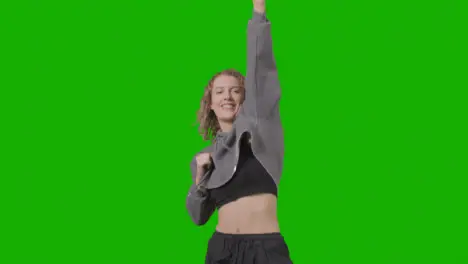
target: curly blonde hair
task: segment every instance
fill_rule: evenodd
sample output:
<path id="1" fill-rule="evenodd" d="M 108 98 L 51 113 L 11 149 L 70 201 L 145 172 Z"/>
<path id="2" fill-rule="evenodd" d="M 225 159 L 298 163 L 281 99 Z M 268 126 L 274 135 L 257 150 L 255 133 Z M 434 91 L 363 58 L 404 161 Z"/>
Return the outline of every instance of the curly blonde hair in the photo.
<path id="1" fill-rule="evenodd" d="M 215 74 L 211 79 L 208 84 L 205 88 L 203 96 L 200 104 L 200 108 L 197 113 L 197 120 L 199 124 L 199 132 L 202 136 L 204 140 L 209 140 L 214 141 L 215 138 L 220 129 L 220 125 L 214 112 L 211 108 L 211 94 L 214 82 L 216 78 L 223 75 L 235 77 L 238 81 L 239 85 L 244 92 L 244 85 L 245 77 L 238 71 L 234 69 L 227 69 L 222 71 Z"/>

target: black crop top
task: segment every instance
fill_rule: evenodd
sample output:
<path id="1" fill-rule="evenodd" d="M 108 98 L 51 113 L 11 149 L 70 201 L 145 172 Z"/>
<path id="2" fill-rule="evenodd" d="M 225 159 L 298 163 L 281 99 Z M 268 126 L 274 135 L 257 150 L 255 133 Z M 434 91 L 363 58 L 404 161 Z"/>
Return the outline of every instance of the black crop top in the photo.
<path id="1" fill-rule="evenodd" d="M 253 154 L 247 137 L 243 137 L 240 143 L 240 153 L 236 171 L 231 180 L 219 188 L 211 189 L 210 193 L 210 197 L 215 203 L 218 209 L 224 205 L 246 196 L 263 193 L 267 193 L 277 195 L 277 186 L 273 179 Z"/>

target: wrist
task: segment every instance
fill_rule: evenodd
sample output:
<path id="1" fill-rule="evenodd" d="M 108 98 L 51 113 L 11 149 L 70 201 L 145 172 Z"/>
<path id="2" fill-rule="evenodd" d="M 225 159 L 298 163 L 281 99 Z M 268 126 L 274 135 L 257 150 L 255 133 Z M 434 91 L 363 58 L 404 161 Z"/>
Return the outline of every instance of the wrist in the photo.
<path id="1" fill-rule="evenodd" d="M 265 6 L 254 6 L 254 10 L 255 12 L 263 15 L 265 12 Z"/>
<path id="2" fill-rule="evenodd" d="M 267 20 L 266 15 L 265 13 L 261 13 L 259 12 L 255 9 L 254 8 L 252 20 L 254 22 L 266 22 Z"/>

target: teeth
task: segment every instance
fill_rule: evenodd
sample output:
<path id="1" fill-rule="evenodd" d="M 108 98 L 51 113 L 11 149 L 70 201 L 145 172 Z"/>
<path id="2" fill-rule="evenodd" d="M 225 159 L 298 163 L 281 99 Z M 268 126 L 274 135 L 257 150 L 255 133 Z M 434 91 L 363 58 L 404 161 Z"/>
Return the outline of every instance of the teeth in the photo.
<path id="1" fill-rule="evenodd" d="M 221 107 L 223 108 L 228 109 L 232 109 L 235 107 L 232 105 L 225 105 L 223 106 Z"/>

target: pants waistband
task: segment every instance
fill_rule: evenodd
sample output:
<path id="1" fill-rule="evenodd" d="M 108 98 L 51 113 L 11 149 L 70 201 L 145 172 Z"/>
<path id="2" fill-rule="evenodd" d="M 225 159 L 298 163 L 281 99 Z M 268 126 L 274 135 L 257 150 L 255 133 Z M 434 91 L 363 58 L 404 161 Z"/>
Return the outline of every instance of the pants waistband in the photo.
<path id="1" fill-rule="evenodd" d="M 215 237 L 225 238 L 232 239 L 244 239 L 261 240 L 282 239 L 283 239 L 283 237 L 281 233 L 277 232 L 270 233 L 252 234 L 236 234 L 224 233 L 217 231 L 215 231 L 213 235 Z"/>

